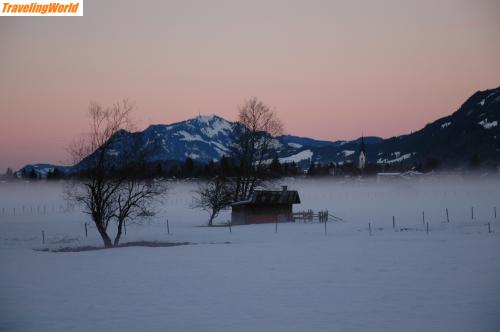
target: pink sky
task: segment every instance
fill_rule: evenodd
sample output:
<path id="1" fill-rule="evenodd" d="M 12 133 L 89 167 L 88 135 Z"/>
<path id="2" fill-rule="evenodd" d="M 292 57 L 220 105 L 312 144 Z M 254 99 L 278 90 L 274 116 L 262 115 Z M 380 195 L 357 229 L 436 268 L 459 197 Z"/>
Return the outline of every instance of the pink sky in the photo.
<path id="1" fill-rule="evenodd" d="M 125 98 L 136 101 L 135 117 L 140 130 L 152 123 L 170 123 L 200 114 L 217 114 L 231 120 L 235 120 L 237 105 L 250 96 L 256 96 L 276 109 L 289 134 L 331 140 L 356 138 L 361 134 L 388 137 L 416 130 L 439 117 L 452 113 L 475 91 L 500 86 L 500 4 L 499 0 L 346 1 L 282 1 L 264 0 L 242 1 L 163 1 L 85 0 L 84 18 L 0 18 L 0 172 L 35 162 L 65 163 L 69 159 L 65 149 L 73 139 L 86 130 L 85 112 L 91 100 L 106 104 Z"/>

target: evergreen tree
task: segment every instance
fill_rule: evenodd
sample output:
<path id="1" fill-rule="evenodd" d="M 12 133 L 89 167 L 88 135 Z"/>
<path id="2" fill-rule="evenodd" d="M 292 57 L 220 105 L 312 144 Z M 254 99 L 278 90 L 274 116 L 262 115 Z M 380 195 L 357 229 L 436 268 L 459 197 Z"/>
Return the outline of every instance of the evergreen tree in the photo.
<path id="1" fill-rule="evenodd" d="M 270 172 L 272 177 L 280 177 L 282 174 L 282 168 L 281 163 L 280 163 L 278 158 L 276 156 L 272 161 L 269 167 Z"/>
<path id="2" fill-rule="evenodd" d="M 155 173 L 157 177 L 161 177 L 165 174 L 163 174 L 163 170 L 162 166 L 160 162 L 158 162 L 156 166 L 156 170 Z"/>
<path id="3" fill-rule="evenodd" d="M 227 157 L 223 155 L 220 161 L 220 171 L 222 176 L 227 176 L 231 175 L 231 166 L 229 161 Z"/>
<path id="4" fill-rule="evenodd" d="M 474 155 L 473 154 L 469 160 L 469 165 L 471 169 L 476 169 L 480 167 L 481 163 L 481 161 L 479 156 L 476 152 Z"/>
<path id="5" fill-rule="evenodd" d="M 47 179 L 49 180 L 60 179 L 61 177 L 61 172 L 56 168 L 52 169 L 54 170 L 48 172 L 47 175 Z"/>
<path id="6" fill-rule="evenodd" d="M 310 165 L 309 170 L 308 168 L 308 173 L 306 173 L 310 176 L 311 176 L 315 175 L 316 171 L 315 164 L 313 161 Z"/>
<path id="7" fill-rule="evenodd" d="M 34 168 L 33 167 L 29 173 L 28 178 L 31 179 L 37 179 L 38 177 L 38 176 Z"/>
<path id="8" fill-rule="evenodd" d="M 184 177 L 192 177 L 194 174 L 194 162 L 192 158 L 188 157 L 187 157 L 183 166 L 183 173 Z"/>
<path id="9" fill-rule="evenodd" d="M 299 172 L 299 170 L 295 161 L 292 161 L 292 162 L 289 167 L 289 175 L 297 175 Z"/>
<path id="10" fill-rule="evenodd" d="M 215 173 L 215 163 L 212 161 L 211 161 L 205 165 L 204 170 L 202 176 L 207 177 L 212 177 Z"/>
<path id="11" fill-rule="evenodd" d="M 7 168 L 6 173 L 5 172 L 6 177 L 10 178 L 13 177 L 13 170 L 11 168 Z"/>
<path id="12" fill-rule="evenodd" d="M 439 168 L 440 164 L 440 162 L 437 158 L 431 157 L 430 157 L 426 159 L 425 164 L 425 168 L 429 170 L 433 170 Z"/>

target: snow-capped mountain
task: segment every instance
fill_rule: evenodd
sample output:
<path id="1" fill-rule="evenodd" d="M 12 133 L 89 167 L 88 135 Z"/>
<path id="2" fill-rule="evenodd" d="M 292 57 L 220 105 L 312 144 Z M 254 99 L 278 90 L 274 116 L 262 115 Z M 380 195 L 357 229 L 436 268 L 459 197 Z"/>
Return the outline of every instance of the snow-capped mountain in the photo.
<path id="1" fill-rule="evenodd" d="M 424 163 L 430 159 L 438 160 L 442 164 L 450 166 L 460 166 L 467 162 L 474 154 L 486 162 L 500 162 L 500 88 L 477 92 L 472 96 L 455 112 L 449 116 L 436 120 L 415 133 L 384 139 L 377 137 L 364 137 L 368 162 L 381 164 L 386 163 Z M 220 160 L 222 156 L 230 154 L 231 143 L 234 138 L 233 127 L 234 123 L 215 115 L 198 117 L 167 125 L 158 124 L 150 126 L 143 131 L 131 133 L 126 131 L 121 131 L 116 134 L 121 136 L 108 153 L 115 158 L 118 165 L 122 156 L 129 156 L 147 149 L 149 162 L 183 161 L 188 157 L 200 163 Z M 306 168 L 310 162 L 335 163 L 357 162 L 361 139 L 350 141 L 319 141 L 311 138 L 285 135 L 274 138 L 273 145 L 275 154 L 282 163 L 294 162 Z M 62 172 L 70 172 L 84 168 L 84 163 L 72 167 L 38 164 L 25 166 L 18 174 L 28 174 L 33 168 L 37 174 L 43 176 L 52 169 L 56 168 Z"/>
<path id="2" fill-rule="evenodd" d="M 140 151 L 146 151 L 146 161 L 153 162 L 183 161 L 188 157 L 199 163 L 206 163 L 220 160 L 222 156 L 229 156 L 232 143 L 235 137 L 234 130 L 235 123 L 214 115 L 209 116 L 200 116 L 180 122 L 167 125 L 152 125 L 141 132 L 130 133 L 125 131 L 120 131 L 116 135 L 121 136 L 112 145 L 108 153 L 119 165 L 123 156 L 140 155 Z M 323 149 L 332 150 L 339 149 L 338 157 L 330 160 L 342 160 L 355 153 L 349 149 L 359 145 L 359 140 L 351 141 L 338 141 L 334 142 L 314 140 L 310 138 L 287 135 L 275 137 L 271 143 L 273 151 L 272 155 L 279 158 L 280 162 L 285 163 L 295 162 L 304 164 L 309 164 L 311 160 L 318 161 L 322 158 L 318 153 Z M 368 137 L 364 140 L 367 144 L 379 142 L 383 139 L 376 137 Z M 84 168 L 84 162 L 76 167 Z"/>
<path id="3" fill-rule="evenodd" d="M 152 125 L 145 129 L 140 135 L 139 139 L 143 142 L 143 146 L 147 146 L 155 152 L 151 154 L 152 161 L 179 160 L 184 160 L 189 157 L 200 162 L 218 161 L 223 155 L 228 155 L 230 146 L 232 139 L 232 129 L 233 123 L 226 120 L 218 116 L 200 116 L 184 121 L 168 125 Z"/>

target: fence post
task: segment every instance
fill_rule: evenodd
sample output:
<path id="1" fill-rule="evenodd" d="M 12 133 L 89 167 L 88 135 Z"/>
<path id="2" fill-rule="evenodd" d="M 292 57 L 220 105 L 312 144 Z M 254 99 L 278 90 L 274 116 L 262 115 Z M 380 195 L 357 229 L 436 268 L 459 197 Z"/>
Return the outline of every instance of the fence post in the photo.
<path id="1" fill-rule="evenodd" d="M 392 219 L 393 229 L 395 229 L 395 216 L 393 216 Z"/>
<path id="2" fill-rule="evenodd" d="M 169 222 L 168 218 L 167 220 L 167 231 L 168 235 L 170 235 Z"/>
<path id="3" fill-rule="evenodd" d="M 371 223 L 370 222 L 368 223 L 369 227 L 369 234 L 371 237 L 372 233 L 371 228 Z"/>
<path id="4" fill-rule="evenodd" d="M 427 221 L 426 226 L 426 233 L 429 234 L 429 224 Z"/>
<path id="5" fill-rule="evenodd" d="M 490 221 L 489 223 L 488 221 L 488 233 L 491 233 Z"/>
<path id="6" fill-rule="evenodd" d="M 449 215 L 448 208 L 446 208 L 446 215 L 447 223 L 449 223 Z"/>
<path id="7" fill-rule="evenodd" d="M 475 219 L 474 218 L 474 207 L 471 207 L 471 220 Z"/>
<path id="8" fill-rule="evenodd" d="M 327 220 L 325 217 L 324 224 L 324 233 L 326 237 L 327 234 Z"/>
<path id="9" fill-rule="evenodd" d="M 494 218 L 496 219 L 497 218 L 497 214 L 496 205 L 494 208 Z"/>
<path id="10" fill-rule="evenodd" d="M 422 221 L 424 225 L 425 223 L 425 213 L 426 212 L 422 211 Z"/>
<path id="11" fill-rule="evenodd" d="M 232 233 L 231 224 L 231 220 L 228 221 L 230 233 Z"/>
<path id="12" fill-rule="evenodd" d="M 126 220 L 123 221 L 124 231 L 125 236 L 127 233 L 126 224 Z"/>
<path id="13" fill-rule="evenodd" d="M 85 224 L 85 233 L 86 239 L 88 237 L 87 222 L 85 222 L 84 226 Z"/>
<path id="14" fill-rule="evenodd" d="M 275 229 L 275 233 L 279 232 L 278 231 L 278 218 L 276 218 Z"/>
<path id="15" fill-rule="evenodd" d="M 42 232 L 42 244 L 45 245 L 45 233 L 43 229 Z"/>

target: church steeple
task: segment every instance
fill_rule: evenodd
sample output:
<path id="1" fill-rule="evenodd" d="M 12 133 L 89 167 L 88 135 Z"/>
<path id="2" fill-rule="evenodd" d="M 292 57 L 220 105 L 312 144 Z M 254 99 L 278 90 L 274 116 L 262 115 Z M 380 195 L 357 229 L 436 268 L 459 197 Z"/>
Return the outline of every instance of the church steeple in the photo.
<path id="1" fill-rule="evenodd" d="M 366 162 L 366 152 L 364 140 L 364 138 L 362 135 L 361 140 L 359 155 L 358 167 L 361 171 L 362 170 L 365 168 Z"/>
<path id="2" fill-rule="evenodd" d="M 364 141 L 364 137 L 362 135 L 361 139 L 360 152 L 360 153 L 363 152 L 366 156 L 366 153 Z"/>

